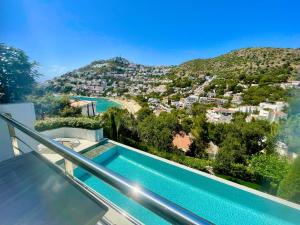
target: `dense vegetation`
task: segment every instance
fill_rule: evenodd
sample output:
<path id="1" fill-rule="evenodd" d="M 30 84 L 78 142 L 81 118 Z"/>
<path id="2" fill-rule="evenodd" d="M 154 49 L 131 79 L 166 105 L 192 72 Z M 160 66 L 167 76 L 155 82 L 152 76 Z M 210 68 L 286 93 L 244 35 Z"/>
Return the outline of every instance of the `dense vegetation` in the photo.
<path id="1" fill-rule="evenodd" d="M 266 48 L 247 48 L 238 50 L 210 59 L 200 59 L 192 60 L 182 64 L 171 71 L 172 76 L 178 77 L 182 80 L 189 78 L 200 81 L 205 75 L 212 76 L 215 78 L 205 89 L 205 91 L 209 91 L 216 90 L 217 96 L 221 97 L 225 92 L 230 91 L 234 93 L 242 92 L 244 95 L 244 103 L 257 105 L 259 102 L 266 101 L 286 100 L 288 93 L 277 85 L 297 76 L 297 66 L 300 65 L 300 49 Z"/>
<path id="2" fill-rule="evenodd" d="M 245 122 L 243 114 L 237 114 L 231 124 L 212 124 L 207 122 L 203 112 L 205 111 L 203 105 L 195 105 L 190 112 L 183 110 L 174 110 L 170 113 L 162 113 L 158 116 L 154 116 L 152 112 L 147 108 L 142 108 L 138 113 L 136 118 L 127 111 L 122 109 L 111 109 L 105 113 L 100 119 L 102 121 L 105 133 L 107 137 L 144 150 L 157 155 L 203 171 L 207 171 L 209 167 L 213 167 L 214 172 L 221 175 L 226 175 L 228 179 L 235 181 L 236 180 L 245 184 L 255 183 L 260 190 L 275 194 L 282 179 L 289 169 L 289 162 L 275 153 L 274 148 L 275 135 L 273 134 L 275 129 L 267 121 L 253 121 L 249 123 Z M 192 133 L 194 141 L 186 155 L 172 146 L 172 138 L 175 133 L 184 130 Z M 211 141 L 221 147 L 215 160 L 210 160 L 205 150 Z"/>
<path id="3" fill-rule="evenodd" d="M 34 62 L 30 62 L 28 57 L 22 50 L 7 46 L 7 45 L 0 43 L 0 103 L 6 103 L 19 102 L 24 100 L 25 96 L 31 92 L 35 84 L 35 80 L 38 76 L 38 73 L 36 69 L 37 64 Z"/>
<path id="4" fill-rule="evenodd" d="M 238 50 L 210 59 L 195 59 L 182 64 L 177 68 L 175 69 L 174 73 L 186 76 L 195 75 L 200 76 L 213 74 L 225 78 L 245 79 L 246 83 L 260 83 L 285 81 L 287 79 L 287 75 L 292 73 L 293 69 L 291 65 L 300 63 L 300 49 L 269 48 L 247 48 Z"/>
<path id="5" fill-rule="evenodd" d="M 243 100 L 245 104 L 254 105 L 258 105 L 258 104 L 267 100 L 272 102 L 277 101 L 286 101 L 287 99 L 288 91 L 283 89 L 278 86 L 274 86 L 262 85 L 260 86 L 255 86 L 251 87 L 245 91 L 243 96 Z"/>

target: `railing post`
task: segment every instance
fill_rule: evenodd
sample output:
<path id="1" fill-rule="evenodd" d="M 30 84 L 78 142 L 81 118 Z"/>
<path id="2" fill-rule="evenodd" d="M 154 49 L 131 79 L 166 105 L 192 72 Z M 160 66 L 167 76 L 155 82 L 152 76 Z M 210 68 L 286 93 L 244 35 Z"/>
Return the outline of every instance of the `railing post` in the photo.
<path id="1" fill-rule="evenodd" d="M 8 123 L 7 123 L 9 134 L 11 138 L 12 142 L 12 146 L 14 154 L 15 157 L 21 154 L 16 136 L 15 129 L 13 126 Z M 7 113 L 4 113 L 11 118 L 12 118 L 11 114 Z"/>
<path id="2" fill-rule="evenodd" d="M 66 159 L 64 159 L 65 167 L 65 173 L 70 176 L 73 177 L 74 175 L 73 173 L 74 167 L 72 162 Z"/>

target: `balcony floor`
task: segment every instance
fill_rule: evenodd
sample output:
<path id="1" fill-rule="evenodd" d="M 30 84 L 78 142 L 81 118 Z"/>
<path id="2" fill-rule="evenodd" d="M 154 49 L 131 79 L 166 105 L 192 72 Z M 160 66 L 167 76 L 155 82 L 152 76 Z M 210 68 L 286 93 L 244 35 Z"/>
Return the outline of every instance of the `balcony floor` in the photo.
<path id="1" fill-rule="evenodd" d="M 22 155 L 16 158 L 5 161 L 0 163 L 0 220 L 1 225 L 30 225 L 38 225 L 42 224 L 53 225 L 95 225 L 103 216 L 108 210 L 107 206 L 101 204 L 65 176 L 55 167 L 38 156 L 35 152 Z"/>

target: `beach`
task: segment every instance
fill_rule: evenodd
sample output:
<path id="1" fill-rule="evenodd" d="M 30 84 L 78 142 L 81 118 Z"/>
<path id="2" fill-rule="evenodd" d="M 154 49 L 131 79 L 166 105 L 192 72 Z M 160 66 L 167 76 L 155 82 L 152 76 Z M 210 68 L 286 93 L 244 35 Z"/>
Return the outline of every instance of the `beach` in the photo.
<path id="1" fill-rule="evenodd" d="M 106 98 L 112 101 L 116 102 L 121 105 L 122 105 L 122 107 L 126 109 L 130 112 L 134 114 L 140 110 L 141 108 L 141 106 L 135 101 L 131 99 L 128 99 L 120 97 L 108 97 Z"/>

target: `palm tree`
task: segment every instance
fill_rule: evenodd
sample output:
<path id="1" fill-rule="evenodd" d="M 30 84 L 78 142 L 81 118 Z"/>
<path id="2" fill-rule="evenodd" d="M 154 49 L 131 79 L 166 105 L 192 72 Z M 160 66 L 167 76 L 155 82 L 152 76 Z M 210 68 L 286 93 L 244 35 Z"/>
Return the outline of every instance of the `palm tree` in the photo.
<path id="1" fill-rule="evenodd" d="M 121 135 L 122 137 L 122 132 L 128 131 L 133 132 L 134 132 L 136 128 L 134 116 L 127 111 L 127 110 L 116 108 L 110 108 L 108 111 L 103 114 L 102 119 L 102 125 L 111 139 L 118 141 L 120 141 Z M 130 133 L 126 133 L 127 136 Z"/>

